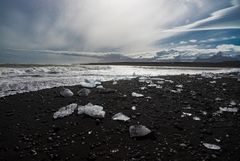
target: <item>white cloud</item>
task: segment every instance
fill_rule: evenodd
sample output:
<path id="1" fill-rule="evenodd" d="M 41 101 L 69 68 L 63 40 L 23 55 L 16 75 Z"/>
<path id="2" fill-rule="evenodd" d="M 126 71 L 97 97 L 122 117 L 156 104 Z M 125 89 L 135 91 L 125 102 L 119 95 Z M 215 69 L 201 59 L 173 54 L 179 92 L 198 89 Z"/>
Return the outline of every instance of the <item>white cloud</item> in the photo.
<path id="1" fill-rule="evenodd" d="M 190 40 L 189 41 L 189 42 L 194 43 L 196 43 L 198 41 L 194 39 Z"/>
<path id="2" fill-rule="evenodd" d="M 35 17 L 34 21 L 30 18 L 32 14 L 20 9 L 16 12 L 9 10 L 10 15 L 5 19 L 18 19 L 18 25 L 13 24 L 8 27 L 0 27 L 0 33 L 2 36 L 0 47 L 17 48 L 42 49 L 52 49 L 82 51 L 100 51 L 104 50 L 137 51 L 145 51 L 153 49 L 156 41 L 163 39 L 176 34 L 177 33 L 162 32 L 170 28 L 174 28 L 178 26 L 182 26 L 188 18 L 188 23 L 192 23 L 193 20 L 199 20 L 201 16 L 210 14 L 216 5 L 220 5 L 215 8 L 221 8 L 221 5 L 215 3 L 216 0 L 211 1 L 207 0 L 151 0 L 64 0 L 59 0 L 55 1 L 46 1 L 42 3 L 54 3 L 58 4 L 54 18 L 50 16 L 51 11 L 43 10 Z M 49 12 L 49 14 L 40 13 L 42 12 Z M 21 28 L 24 32 L 17 28 Z M 226 3 L 225 0 L 221 3 Z"/>

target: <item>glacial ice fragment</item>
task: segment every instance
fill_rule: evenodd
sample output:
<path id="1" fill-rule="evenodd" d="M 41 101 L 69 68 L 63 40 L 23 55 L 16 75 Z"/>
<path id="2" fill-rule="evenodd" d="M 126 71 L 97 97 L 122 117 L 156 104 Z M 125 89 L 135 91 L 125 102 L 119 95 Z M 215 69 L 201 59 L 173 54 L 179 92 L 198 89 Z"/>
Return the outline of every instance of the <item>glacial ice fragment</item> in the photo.
<path id="1" fill-rule="evenodd" d="M 132 93 L 132 97 L 143 97 L 144 95 L 133 92 Z"/>
<path id="2" fill-rule="evenodd" d="M 80 85 L 83 87 L 90 88 L 94 88 L 96 86 L 96 82 L 84 79 L 86 80 L 84 82 L 80 82 Z"/>
<path id="3" fill-rule="evenodd" d="M 103 111 L 103 107 L 98 105 L 94 105 L 90 103 L 86 104 L 88 105 L 82 106 L 78 106 L 78 114 L 85 114 L 94 118 L 104 118 L 105 116 L 105 111 Z"/>
<path id="4" fill-rule="evenodd" d="M 223 107 L 225 108 L 219 107 L 220 112 L 234 112 L 232 113 L 238 112 L 238 108 L 233 108 Z"/>
<path id="5" fill-rule="evenodd" d="M 114 120 L 126 121 L 130 119 L 129 117 L 120 112 L 120 113 L 115 114 L 112 118 Z"/>
<path id="6" fill-rule="evenodd" d="M 204 146 L 209 149 L 214 150 L 220 150 L 222 148 L 219 146 L 214 144 L 204 143 L 203 144 Z"/>
<path id="7" fill-rule="evenodd" d="M 72 97 L 73 96 L 73 92 L 69 89 L 64 89 L 60 91 L 60 95 L 64 97 Z"/>
<path id="8" fill-rule="evenodd" d="M 132 106 L 131 108 L 132 110 L 136 110 L 136 106 Z"/>
<path id="9" fill-rule="evenodd" d="M 133 125 L 129 127 L 129 128 L 130 137 L 140 137 L 148 135 L 150 132 L 151 134 L 151 130 L 146 127 L 147 126 L 141 125 Z"/>
<path id="10" fill-rule="evenodd" d="M 193 120 L 199 121 L 202 120 L 198 117 L 197 116 L 193 117 Z"/>
<path id="11" fill-rule="evenodd" d="M 77 92 L 79 96 L 88 96 L 90 94 L 91 90 L 86 88 L 85 88 L 81 89 L 81 90 Z"/>
<path id="12" fill-rule="evenodd" d="M 58 110 L 58 111 L 53 114 L 53 118 L 55 119 L 59 118 L 63 118 L 63 117 L 71 115 L 75 110 L 77 108 L 77 104 L 75 103 L 73 103 L 66 106 L 62 107 Z"/>
<path id="13" fill-rule="evenodd" d="M 176 85 L 177 88 L 183 88 L 183 85 L 179 84 L 180 85 Z"/>

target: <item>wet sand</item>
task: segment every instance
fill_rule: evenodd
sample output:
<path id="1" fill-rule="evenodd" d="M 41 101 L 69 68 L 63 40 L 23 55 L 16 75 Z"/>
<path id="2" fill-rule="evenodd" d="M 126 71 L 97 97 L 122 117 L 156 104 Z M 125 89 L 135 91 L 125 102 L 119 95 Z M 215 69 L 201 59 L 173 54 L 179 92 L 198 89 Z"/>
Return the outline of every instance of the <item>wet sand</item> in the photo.
<path id="1" fill-rule="evenodd" d="M 128 80 L 121 80 L 115 85 L 111 82 L 104 82 L 103 85 L 106 89 L 115 89 L 113 90 L 102 90 L 94 88 L 88 97 L 79 97 L 76 92 L 83 87 L 79 86 L 66 87 L 73 91 L 75 95 L 70 98 L 63 98 L 59 93 L 61 87 L 32 92 L 24 93 L 0 98 L 0 161 L 56 160 L 60 161 L 64 160 L 79 161 L 91 160 L 102 161 L 108 160 L 125 161 L 150 160 L 159 161 L 177 160 L 181 161 L 198 160 L 210 160 L 235 161 L 240 160 L 240 111 L 234 112 L 226 112 L 218 113 L 219 107 L 240 108 L 240 82 L 237 73 L 221 75 L 221 78 L 206 78 L 199 75 L 193 76 L 186 75 L 176 76 L 161 76 L 162 79 L 174 81 L 164 81 L 161 89 L 154 87 L 149 87 L 146 81 L 142 83 L 138 79 Z M 60 119 L 53 119 L 53 113 L 57 111 L 60 107 L 73 103 L 80 105 L 85 105 L 90 102 L 94 104 L 103 106 L 107 116 L 103 119 L 96 119 L 83 115 L 78 115 L 77 112 L 67 117 Z M 129 134 L 129 125 L 143 124 L 151 130 L 152 134 L 139 138 L 131 138 Z M 126 122 L 112 120 L 112 116 L 121 111 L 132 119 Z M 206 148 L 202 143 L 208 143 L 217 145 L 222 149 L 218 150 L 214 150 Z M 138 98 L 130 96 L 132 92 L 142 93 L 144 97 Z M 181 92 L 176 92 L 180 88 L 175 85 L 183 85 Z M 193 120 L 194 116 L 200 118 L 200 120 Z M 141 91 L 140 87 L 148 87 Z M 136 110 L 131 109 L 132 106 L 136 106 Z M 192 115 L 188 117 L 186 113 L 191 113 Z M 153 80 L 153 83 L 157 84 L 157 80 Z"/>

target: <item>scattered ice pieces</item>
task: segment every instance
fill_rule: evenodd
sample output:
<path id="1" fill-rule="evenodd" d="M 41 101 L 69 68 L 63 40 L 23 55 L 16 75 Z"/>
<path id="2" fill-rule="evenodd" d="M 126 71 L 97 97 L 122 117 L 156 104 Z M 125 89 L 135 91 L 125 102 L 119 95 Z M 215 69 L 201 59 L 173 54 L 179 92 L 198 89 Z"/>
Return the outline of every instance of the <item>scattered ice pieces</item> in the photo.
<path id="1" fill-rule="evenodd" d="M 217 82 L 215 81 L 211 81 L 208 83 L 214 84 Z"/>
<path id="2" fill-rule="evenodd" d="M 137 93 L 133 92 L 132 93 L 132 97 L 143 97 L 145 95 Z"/>
<path id="3" fill-rule="evenodd" d="M 156 87 L 158 85 L 151 83 L 147 86 L 150 87 Z"/>
<path id="4" fill-rule="evenodd" d="M 215 138 L 216 141 L 219 142 L 222 140 Z"/>
<path id="5" fill-rule="evenodd" d="M 218 97 L 214 99 L 216 100 L 214 101 L 221 101 L 222 99 Z"/>
<path id="6" fill-rule="evenodd" d="M 147 96 L 146 99 L 150 99 L 151 101 L 152 97 L 148 96 Z"/>
<path id="7" fill-rule="evenodd" d="M 130 138 L 131 137 L 140 137 L 145 136 L 151 133 L 151 130 L 146 127 L 147 126 L 141 125 L 133 125 L 129 127 Z"/>
<path id="8" fill-rule="evenodd" d="M 115 114 L 112 118 L 114 120 L 126 121 L 130 119 L 129 117 L 120 112 L 120 113 Z"/>
<path id="9" fill-rule="evenodd" d="M 192 116 L 192 114 L 190 113 L 183 112 L 181 116 L 182 117 L 188 116 Z"/>
<path id="10" fill-rule="evenodd" d="M 157 81 L 157 84 L 161 84 L 161 85 L 165 83 L 164 81 Z"/>
<path id="11" fill-rule="evenodd" d="M 175 90 L 169 90 L 173 93 L 181 93 L 182 91 L 182 89 L 179 89 Z"/>
<path id="12" fill-rule="evenodd" d="M 200 118 L 195 116 L 194 118 L 193 116 L 193 120 L 200 121 L 201 119 Z"/>
<path id="13" fill-rule="evenodd" d="M 223 107 L 225 108 L 219 107 L 219 109 L 221 113 L 224 112 L 231 112 L 235 113 L 238 112 L 238 108 L 233 108 Z"/>
<path id="14" fill-rule="evenodd" d="M 82 106 L 78 106 L 78 114 L 85 114 L 94 118 L 104 118 L 105 116 L 105 111 L 103 111 L 103 107 L 98 105 L 94 105 L 90 103 L 86 104 L 88 105 Z"/>
<path id="15" fill-rule="evenodd" d="M 176 85 L 177 88 L 183 88 L 183 85 Z"/>
<path id="16" fill-rule="evenodd" d="M 158 89 L 162 89 L 163 87 L 159 85 L 157 85 L 156 88 Z"/>
<path id="17" fill-rule="evenodd" d="M 236 106 L 238 104 L 236 102 L 232 100 L 230 103 L 230 106 Z"/>
<path id="18" fill-rule="evenodd" d="M 72 97 L 73 96 L 73 92 L 69 89 L 64 89 L 60 91 L 60 95 L 64 97 Z"/>
<path id="19" fill-rule="evenodd" d="M 53 114 L 53 118 L 55 119 L 59 118 L 63 118 L 63 117 L 71 115 L 75 110 L 77 108 L 77 104 L 76 103 L 72 103 L 72 104 L 65 106 L 61 108 L 56 112 Z"/>
<path id="20" fill-rule="evenodd" d="M 105 89 L 104 88 L 102 85 L 99 85 L 95 88 L 101 89 Z"/>
<path id="21" fill-rule="evenodd" d="M 119 151 L 119 149 L 114 149 L 109 151 L 112 153 L 115 153 Z"/>
<path id="22" fill-rule="evenodd" d="M 141 90 L 143 90 L 147 89 L 147 87 L 140 87 Z"/>
<path id="23" fill-rule="evenodd" d="M 136 106 L 132 106 L 131 108 L 132 110 L 136 110 Z"/>
<path id="24" fill-rule="evenodd" d="M 86 88 L 85 88 L 81 89 L 81 90 L 77 92 L 79 96 L 88 96 L 90 94 L 91 90 Z"/>
<path id="25" fill-rule="evenodd" d="M 207 112 L 205 111 L 201 111 L 203 115 L 207 115 Z"/>
<path id="26" fill-rule="evenodd" d="M 222 148 L 219 146 L 214 144 L 204 143 L 203 144 L 204 146 L 209 149 L 214 150 L 220 150 Z"/>
<path id="27" fill-rule="evenodd" d="M 165 82 L 174 83 L 174 81 L 170 80 L 165 80 Z"/>

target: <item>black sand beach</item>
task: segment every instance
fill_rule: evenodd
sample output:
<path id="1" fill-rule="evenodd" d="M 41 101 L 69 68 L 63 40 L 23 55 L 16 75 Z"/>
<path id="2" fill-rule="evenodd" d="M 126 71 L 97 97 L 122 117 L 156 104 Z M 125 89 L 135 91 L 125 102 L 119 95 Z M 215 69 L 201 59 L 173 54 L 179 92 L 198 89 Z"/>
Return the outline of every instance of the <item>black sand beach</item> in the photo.
<path id="1" fill-rule="evenodd" d="M 73 91 L 75 95 L 70 98 L 64 98 L 59 95 L 61 87 L 26 93 L 9 96 L 0 99 L 0 161 L 12 161 L 17 160 L 21 161 L 36 160 L 40 161 L 51 160 L 63 161 L 67 160 L 76 161 L 94 160 L 99 161 L 112 160 L 121 161 L 169 161 L 191 161 L 189 160 L 202 161 L 214 160 L 221 161 L 236 161 L 240 160 L 240 112 L 228 112 L 216 113 L 220 107 L 239 108 L 240 100 L 240 82 L 237 73 L 221 75 L 221 78 L 206 78 L 199 75 L 195 76 L 184 75 L 176 76 L 161 76 L 161 78 L 174 81 L 162 83 L 162 89 L 147 86 L 146 82 L 140 83 L 138 79 L 128 80 L 121 80 L 115 85 L 110 82 L 104 82 L 103 86 L 108 89 L 115 89 L 113 90 L 103 90 L 94 88 L 88 97 L 81 97 L 77 95 L 77 91 L 83 87 L 79 86 L 66 87 Z M 96 119 L 83 115 L 74 114 L 61 119 L 53 119 L 53 115 L 58 109 L 71 103 L 76 103 L 79 105 L 85 105 L 90 102 L 94 104 L 103 106 L 106 113 L 105 119 Z M 145 125 L 153 132 L 147 136 L 139 138 L 131 138 L 129 135 L 129 126 L 139 124 Z M 118 112 L 122 112 L 131 118 L 129 122 L 115 121 L 112 120 L 112 116 Z M 222 149 L 216 150 L 206 148 L 202 143 L 208 143 L 217 145 Z M 131 96 L 132 92 L 142 93 L 145 97 L 137 98 Z M 178 94 L 176 85 L 183 85 L 182 91 Z M 193 120 L 194 116 L 200 118 L 200 120 Z M 187 116 L 186 113 L 191 113 L 193 116 Z M 140 87 L 148 87 L 142 91 Z M 132 106 L 136 106 L 136 110 L 131 109 Z M 152 81 L 156 83 L 157 79 Z"/>

